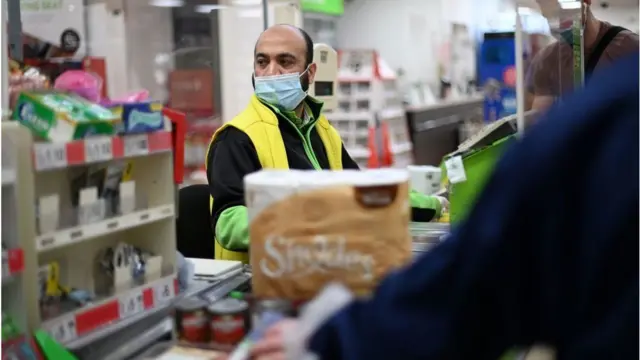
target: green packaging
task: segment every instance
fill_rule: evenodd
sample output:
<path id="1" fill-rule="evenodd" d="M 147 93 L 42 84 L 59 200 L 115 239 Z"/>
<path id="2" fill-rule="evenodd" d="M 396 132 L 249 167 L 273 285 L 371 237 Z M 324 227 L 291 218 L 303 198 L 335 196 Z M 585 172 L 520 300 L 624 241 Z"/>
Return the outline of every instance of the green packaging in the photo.
<path id="1" fill-rule="evenodd" d="M 515 136 L 511 135 L 485 146 L 448 156 L 445 158 L 445 162 L 454 157 L 460 157 L 461 159 L 465 180 L 461 182 L 456 182 L 450 181 L 449 188 L 450 214 L 450 220 L 451 224 L 455 224 L 459 223 L 465 219 L 468 213 L 473 207 L 478 196 L 481 192 L 493 172 L 495 166 L 509 144 L 515 140 Z"/>
<path id="2" fill-rule="evenodd" d="M 120 119 L 117 115 L 107 109 L 75 95 L 56 92 L 25 92 L 20 94 L 13 112 L 13 118 L 31 130 L 34 135 L 53 142 L 65 142 L 86 137 L 90 135 L 110 135 L 115 134 L 115 128 Z"/>

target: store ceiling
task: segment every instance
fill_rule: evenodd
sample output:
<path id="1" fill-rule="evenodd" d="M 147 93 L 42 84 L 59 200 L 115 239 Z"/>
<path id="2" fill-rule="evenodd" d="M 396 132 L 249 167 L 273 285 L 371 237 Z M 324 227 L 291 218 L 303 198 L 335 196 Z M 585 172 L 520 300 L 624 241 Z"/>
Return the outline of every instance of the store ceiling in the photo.
<path id="1" fill-rule="evenodd" d="M 636 7 L 636 9 L 639 5 L 639 1 L 637 0 L 594 0 L 594 5 L 599 6 L 600 6 L 605 3 L 612 7 Z"/>

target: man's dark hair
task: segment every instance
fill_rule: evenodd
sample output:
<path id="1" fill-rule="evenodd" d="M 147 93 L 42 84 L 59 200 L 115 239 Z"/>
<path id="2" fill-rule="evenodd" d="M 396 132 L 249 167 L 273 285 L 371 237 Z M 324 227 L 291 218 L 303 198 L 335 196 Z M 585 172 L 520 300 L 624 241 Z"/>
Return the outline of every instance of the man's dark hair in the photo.
<path id="1" fill-rule="evenodd" d="M 291 25 L 285 24 L 281 24 L 288 26 L 297 30 L 302 36 L 305 42 L 306 48 L 306 58 L 305 67 L 307 67 L 313 62 L 314 48 L 314 44 L 312 39 L 308 33 L 302 29 L 298 27 Z M 254 47 L 254 56 L 255 56 L 257 49 L 257 41 Z"/>

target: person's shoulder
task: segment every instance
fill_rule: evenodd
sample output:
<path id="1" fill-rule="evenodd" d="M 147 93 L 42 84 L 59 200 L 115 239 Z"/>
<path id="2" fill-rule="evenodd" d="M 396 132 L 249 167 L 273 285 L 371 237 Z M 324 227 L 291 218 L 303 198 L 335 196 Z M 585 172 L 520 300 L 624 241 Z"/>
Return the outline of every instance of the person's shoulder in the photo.
<path id="1" fill-rule="evenodd" d="M 612 62 L 627 55 L 631 54 L 638 53 L 640 48 L 640 44 L 638 34 L 626 29 L 624 29 L 617 34 L 611 41 L 605 52 L 608 62 Z M 611 25 L 607 23 L 608 26 L 612 26 Z"/>
<path id="2" fill-rule="evenodd" d="M 250 140 L 247 134 L 243 131 L 236 127 L 232 124 L 228 124 L 225 126 L 216 133 L 215 137 L 211 143 L 212 148 L 215 145 L 223 143 L 228 145 L 239 144 L 243 144 L 249 142 Z"/>
<path id="3" fill-rule="evenodd" d="M 632 47 L 635 49 L 639 48 L 638 47 L 640 42 L 639 35 L 631 30 L 625 29 L 618 34 L 614 40 L 619 42 L 624 46 L 628 46 Z"/>
<path id="4" fill-rule="evenodd" d="M 533 59 L 533 62 L 541 63 L 551 60 L 557 62 L 557 55 L 560 50 L 561 45 L 560 41 L 557 40 L 545 46 L 537 52 Z"/>

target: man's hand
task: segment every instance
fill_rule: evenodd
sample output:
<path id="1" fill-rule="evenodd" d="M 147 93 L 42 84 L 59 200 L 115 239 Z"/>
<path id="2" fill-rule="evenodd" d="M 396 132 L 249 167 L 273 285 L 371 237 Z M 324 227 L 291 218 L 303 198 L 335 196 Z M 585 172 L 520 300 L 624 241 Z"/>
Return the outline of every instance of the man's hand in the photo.
<path id="1" fill-rule="evenodd" d="M 436 199 L 440 202 L 441 206 L 441 213 L 445 213 L 444 212 L 449 210 L 450 203 L 449 202 L 445 197 L 439 196 L 435 196 Z"/>
<path id="2" fill-rule="evenodd" d="M 251 351 L 251 358 L 254 360 L 286 360 L 284 340 L 284 333 L 294 327 L 298 324 L 297 320 L 288 319 L 280 322 L 269 328 L 265 333 L 264 337 L 258 342 L 254 346 Z"/>

